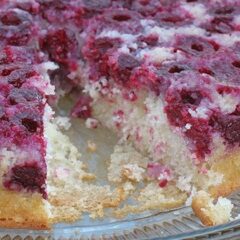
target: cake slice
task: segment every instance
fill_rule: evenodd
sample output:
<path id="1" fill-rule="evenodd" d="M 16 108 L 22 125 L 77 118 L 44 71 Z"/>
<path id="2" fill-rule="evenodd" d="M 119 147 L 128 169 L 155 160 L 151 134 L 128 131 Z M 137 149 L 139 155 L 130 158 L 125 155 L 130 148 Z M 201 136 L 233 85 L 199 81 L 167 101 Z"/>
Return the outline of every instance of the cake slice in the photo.
<path id="1" fill-rule="evenodd" d="M 231 218 L 231 214 L 233 207 L 233 205 L 230 200 L 227 199 L 220 196 L 215 204 L 213 202 L 213 198 L 211 198 L 209 194 L 203 191 L 199 191 L 193 199 L 192 206 L 193 209 L 195 213 L 202 221 L 204 225 L 210 226 L 222 224 L 227 223 Z"/>
<path id="2" fill-rule="evenodd" d="M 0 226 L 3 227 L 46 229 L 49 225 L 48 220 L 48 213 L 46 201 L 47 197 L 46 183 L 47 175 L 46 151 L 47 143 L 44 134 L 45 122 L 48 118 L 46 110 L 48 96 L 54 94 L 54 88 L 50 83 L 47 71 L 56 69 L 56 65 L 47 61 L 43 54 L 36 49 L 36 28 L 29 13 L 12 7 L 8 4 L 1 5 L 0 17 L 1 21 L 0 26 L 0 112 L 0 173 L 1 177 L 0 192 Z"/>
<path id="3" fill-rule="evenodd" d="M 0 20 L 0 97 L 1 104 L 0 111 L 0 171 L 1 175 L 0 200 L 0 227 L 19 228 L 44 229 L 50 228 L 51 224 L 58 221 L 70 221 L 77 220 L 85 210 L 97 216 L 102 216 L 104 207 L 118 205 L 121 201 L 121 190 L 112 191 L 109 186 L 98 186 L 87 182 L 94 180 L 95 176 L 86 172 L 84 165 L 79 161 L 80 155 L 77 149 L 61 131 L 54 119 L 54 114 L 47 102 L 55 102 L 55 88 L 50 82 L 50 76 L 54 83 L 54 76 L 62 81 L 72 69 L 76 69 L 76 62 L 79 57 L 79 53 L 76 49 L 77 45 L 70 31 L 59 27 L 55 18 L 58 8 L 61 4 L 56 1 L 51 5 L 46 1 L 10 1 L 1 3 Z M 64 10 L 73 12 L 69 18 L 69 24 L 77 30 L 76 24 L 79 24 L 77 12 L 81 13 L 82 8 L 78 1 L 72 1 L 64 4 Z M 84 193 L 84 199 L 79 199 L 79 193 L 82 198 Z M 79 26 L 78 32 L 82 31 Z M 74 186 L 75 182 L 79 183 Z"/>
<path id="4" fill-rule="evenodd" d="M 51 63 L 45 63 L 37 59 L 39 55 L 33 49 L 16 46 L 2 46 L 1 49 L 0 81 L 1 87 L 1 118 L 0 123 L 1 159 L 0 163 L 1 175 L 1 196 L 0 200 L 1 212 L 1 226 L 10 227 L 27 227 L 46 228 L 48 224 L 48 219 L 45 207 L 45 202 L 47 197 L 46 184 L 47 171 L 46 160 L 46 149 L 47 145 L 44 135 L 44 118 L 47 118 L 45 109 L 47 105 L 47 96 L 54 93 L 54 89 L 51 85 L 47 76 L 47 71 L 55 69 L 55 65 Z"/>

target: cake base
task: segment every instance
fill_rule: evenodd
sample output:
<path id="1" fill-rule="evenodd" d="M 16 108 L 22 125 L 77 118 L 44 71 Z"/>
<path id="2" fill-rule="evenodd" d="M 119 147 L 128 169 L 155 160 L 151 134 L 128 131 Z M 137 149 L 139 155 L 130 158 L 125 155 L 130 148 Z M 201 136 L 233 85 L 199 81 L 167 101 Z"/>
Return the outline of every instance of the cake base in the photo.
<path id="1" fill-rule="evenodd" d="M 223 154 L 220 159 L 216 159 L 216 162 L 213 164 L 212 169 L 217 172 L 223 175 L 223 178 L 221 183 L 215 186 L 210 187 L 208 191 L 209 193 L 204 192 L 200 192 L 195 196 L 193 198 L 192 204 L 192 208 L 194 212 L 200 219 L 204 225 L 210 226 L 223 223 L 229 221 L 229 216 L 231 216 L 231 205 L 230 200 L 224 199 L 223 208 L 218 206 L 218 204 L 214 205 L 212 203 L 213 200 L 222 199 L 227 196 L 231 194 L 240 189 L 240 154 L 238 150 L 229 154 Z"/>
<path id="2" fill-rule="evenodd" d="M 7 191 L 3 189 L 0 189 L 0 227 L 9 228 L 13 228 L 36 229 L 48 229 L 50 228 L 47 210 L 45 201 L 40 194 L 36 193 L 32 194 L 16 192 Z"/>

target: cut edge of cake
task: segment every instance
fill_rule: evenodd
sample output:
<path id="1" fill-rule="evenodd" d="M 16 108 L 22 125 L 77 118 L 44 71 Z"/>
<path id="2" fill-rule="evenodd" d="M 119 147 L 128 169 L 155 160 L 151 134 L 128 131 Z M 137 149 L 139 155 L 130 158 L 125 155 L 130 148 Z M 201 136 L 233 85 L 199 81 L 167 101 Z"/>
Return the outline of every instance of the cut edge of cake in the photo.
<path id="1" fill-rule="evenodd" d="M 231 216 L 233 207 L 233 205 L 229 199 L 220 196 L 214 203 L 214 199 L 212 198 L 211 198 L 210 194 L 204 191 L 199 191 L 193 199 L 192 206 L 192 208 L 194 212 L 199 218 L 204 225 L 208 226 L 212 226 L 222 224 L 224 224 L 231 220 Z"/>
<path id="2" fill-rule="evenodd" d="M 0 204 L 1 212 L 0 223 L 0 227 L 9 228 L 16 228 L 39 229 L 48 229 L 50 228 L 48 215 L 47 204 L 46 200 L 43 199 L 41 194 L 37 193 L 30 194 L 18 192 L 8 191 L 1 188 L 0 191 Z"/>

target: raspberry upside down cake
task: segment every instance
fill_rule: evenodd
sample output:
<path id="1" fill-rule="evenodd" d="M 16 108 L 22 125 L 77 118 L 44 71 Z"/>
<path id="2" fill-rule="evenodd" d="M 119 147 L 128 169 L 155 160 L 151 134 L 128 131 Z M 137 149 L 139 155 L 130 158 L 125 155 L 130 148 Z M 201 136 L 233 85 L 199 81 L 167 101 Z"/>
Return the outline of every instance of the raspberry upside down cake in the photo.
<path id="1" fill-rule="evenodd" d="M 180 0 L 18 0 L 5 0 L 0 3 L 0 163 L 1 184 L 0 191 L 0 227 L 48 228 L 55 222 L 77 220 L 86 211 L 92 218 L 103 217 L 107 208 L 117 217 L 148 210 L 164 210 L 190 204 L 205 225 L 224 223 L 231 218 L 232 203 L 223 197 L 238 189 L 240 184 L 240 22 L 240 2 L 236 0 Z M 118 141 L 108 163 L 108 184 L 100 185 L 95 175 L 87 171 L 87 167 L 81 162 L 80 153 L 65 134 L 63 128 L 70 128 L 67 118 L 55 117 L 50 105 L 55 106 L 64 95 L 75 100 L 75 104 L 71 111 L 71 117 L 84 119 L 87 128 L 96 128 L 101 125 L 116 133 Z M 214 205 L 213 199 L 218 199 Z"/>

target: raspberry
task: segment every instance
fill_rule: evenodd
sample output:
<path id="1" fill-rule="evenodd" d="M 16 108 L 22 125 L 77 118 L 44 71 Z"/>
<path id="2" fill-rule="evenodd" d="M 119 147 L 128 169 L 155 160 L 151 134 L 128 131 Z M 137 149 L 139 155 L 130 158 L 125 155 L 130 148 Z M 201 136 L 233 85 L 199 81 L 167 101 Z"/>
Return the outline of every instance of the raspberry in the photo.
<path id="1" fill-rule="evenodd" d="M 126 54 L 120 54 L 120 56 L 118 58 L 118 64 L 120 68 L 120 69 L 127 70 L 125 69 L 130 69 L 130 70 L 138 66 L 139 66 L 139 61 L 135 59 L 132 55 Z"/>
<path id="2" fill-rule="evenodd" d="M 153 34 L 146 36 L 140 36 L 139 39 L 139 43 L 144 42 L 148 45 L 150 46 L 154 46 L 157 45 L 159 38 L 157 35 Z"/>
<path id="3" fill-rule="evenodd" d="M 19 17 L 16 12 L 12 11 L 5 13 L 1 18 L 1 22 L 5 25 L 18 25 L 22 23 L 22 21 Z"/>
<path id="4" fill-rule="evenodd" d="M 9 84 L 13 85 L 13 86 L 18 88 L 21 87 L 24 82 L 30 77 L 35 76 L 33 75 L 38 74 L 35 71 L 30 68 L 22 68 L 9 72 L 11 73 L 7 75 L 6 78 Z M 6 75 L 6 72 L 5 73 Z"/>
<path id="5" fill-rule="evenodd" d="M 38 123 L 33 119 L 29 118 L 22 118 L 22 125 L 25 126 L 28 131 L 34 133 L 36 132 L 38 127 Z"/>
<path id="6" fill-rule="evenodd" d="M 132 4 L 132 9 L 138 11 L 140 13 L 144 16 L 154 16 L 158 11 L 162 11 L 162 5 L 160 1 L 156 0 L 134 0 Z"/>
<path id="7" fill-rule="evenodd" d="M 17 8 L 21 9 L 35 15 L 35 14 L 39 13 L 39 3 L 35 2 L 23 2 L 25 1 L 21 2 L 20 1 L 16 3 Z"/>
<path id="8" fill-rule="evenodd" d="M 167 179 L 162 179 L 164 180 L 160 180 L 159 183 L 159 187 L 163 188 L 167 185 L 168 181 Z"/>
<path id="9" fill-rule="evenodd" d="M 217 15 L 229 15 L 233 13 L 234 11 L 234 7 L 230 6 L 222 6 L 224 7 L 220 7 L 216 9 L 215 9 L 214 13 Z"/>
<path id="10" fill-rule="evenodd" d="M 200 37 L 190 36 L 180 36 L 182 37 L 178 37 L 176 43 L 176 49 L 179 50 L 184 51 L 184 52 L 193 56 L 202 57 L 207 57 L 211 55 L 215 54 L 216 51 L 218 51 L 219 47 L 216 43 L 212 41 L 208 41 Z"/>
<path id="11" fill-rule="evenodd" d="M 189 104 L 198 106 L 200 103 L 203 97 L 201 93 L 198 91 L 192 91 L 182 90 L 180 94 L 181 96 L 181 100 L 183 104 Z"/>
<path id="12" fill-rule="evenodd" d="M 183 103 L 170 104 L 165 107 L 165 111 L 169 120 L 170 124 L 176 127 L 183 129 L 183 133 L 190 142 L 190 145 L 196 154 L 198 158 L 204 158 L 206 154 L 210 154 L 210 149 L 209 147 L 212 141 L 211 137 L 211 133 L 212 129 L 209 125 L 209 121 L 205 119 L 197 118 L 192 117 L 190 113 L 189 114 L 189 109 L 196 108 L 190 105 L 198 104 L 200 100 L 199 99 L 199 93 L 191 93 L 193 94 L 187 95 L 182 99 Z M 190 129 L 185 129 L 186 124 L 190 124 Z"/>
<path id="13" fill-rule="evenodd" d="M 198 70 L 199 72 L 200 73 L 207 74 L 211 76 L 214 76 L 214 72 L 207 68 L 203 67 Z"/>
<path id="14" fill-rule="evenodd" d="M 215 116 L 212 121 L 215 128 L 216 129 L 220 132 L 224 139 L 230 144 L 240 144 L 240 116 L 238 115 L 221 115 L 219 116 Z"/>
<path id="15" fill-rule="evenodd" d="M 33 191 L 37 191 L 43 194 L 44 197 L 46 197 L 46 194 L 44 190 L 44 187 L 46 175 L 41 167 L 38 166 L 37 163 L 33 162 L 33 163 L 24 164 L 22 165 L 18 165 L 14 166 L 11 170 L 10 176 L 10 180 L 6 180 L 4 183 L 4 186 L 11 189 L 13 184 L 16 185 L 21 188 L 22 187 L 28 190 Z"/>
<path id="16" fill-rule="evenodd" d="M 42 117 L 41 119 L 42 112 L 36 109 L 35 110 L 35 111 L 28 109 L 21 109 L 23 110 L 19 110 L 19 112 L 15 113 L 14 116 L 11 117 L 11 121 L 15 126 L 19 126 L 22 127 L 31 134 L 32 133 L 42 133 L 43 129 L 42 122 Z"/>
<path id="17" fill-rule="evenodd" d="M 73 108 L 71 114 L 73 117 L 77 117 L 81 118 L 86 119 L 90 117 L 91 117 L 91 107 L 90 105 L 92 100 L 91 97 L 90 97 L 86 95 L 81 95 L 83 96 L 80 96 L 77 102 Z"/>
<path id="18" fill-rule="evenodd" d="M 48 52 L 51 59 L 56 61 L 60 63 L 67 64 L 68 62 L 69 57 L 74 54 L 74 49 L 76 48 L 75 37 L 73 33 L 69 31 L 67 33 L 67 31 L 63 29 L 59 29 L 48 33 L 40 43 L 42 49 Z"/>
<path id="19" fill-rule="evenodd" d="M 179 73 L 185 70 L 183 67 L 176 65 L 173 66 L 169 69 L 169 73 Z"/>
<path id="20" fill-rule="evenodd" d="M 118 39 L 111 39 L 106 37 L 102 37 L 104 38 L 91 39 L 87 44 L 86 48 L 84 49 L 84 53 L 87 58 L 91 61 L 92 60 L 98 62 L 98 60 L 102 58 L 107 51 L 111 49 L 120 45 L 120 40 Z"/>
<path id="21" fill-rule="evenodd" d="M 161 163 L 148 163 L 147 170 L 148 176 L 151 178 L 155 179 L 159 181 L 159 187 L 164 188 L 168 183 L 171 178 L 172 172 L 171 174 L 171 169 L 165 166 L 160 164 Z"/>
<path id="22" fill-rule="evenodd" d="M 215 33 L 227 34 L 232 32 L 233 31 L 233 27 L 231 23 L 232 19 L 227 17 L 215 17 L 212 21 L 205 26 L 206 30 L 210 32 Z"/>
<path id="23" fill-rule="evenodd" d="M 133 55 L 123 53 L 118 56 L 117 60 L 115 59 L 109 59 L 107 62 L 106 69 L 105 71 L 109 70 L 109 74 L 119 83 L 122 84 L 126 84 L 129 82 L 133 69 L 134 69 L 140 65 L 140 63 Z"/>
<path id="24" fill-rule="evenodd" d="M 182 106 L 185 105 L 193 105 L 198 106 L 203 98 L 203 94 L 204 95 L 201 91 L 188 89 L 184 89 L 180 90 L 174 90 L 168 91 L 166 97 L 166 101 L 170 104 L 182 104 Z M 205 97 L 207 97 L 207 94 L 205 94 Z"/>

